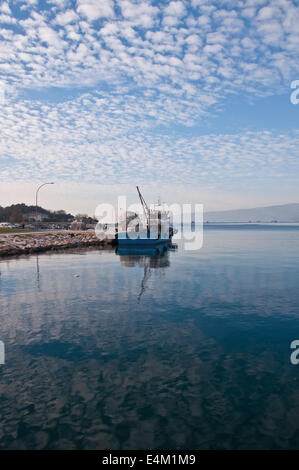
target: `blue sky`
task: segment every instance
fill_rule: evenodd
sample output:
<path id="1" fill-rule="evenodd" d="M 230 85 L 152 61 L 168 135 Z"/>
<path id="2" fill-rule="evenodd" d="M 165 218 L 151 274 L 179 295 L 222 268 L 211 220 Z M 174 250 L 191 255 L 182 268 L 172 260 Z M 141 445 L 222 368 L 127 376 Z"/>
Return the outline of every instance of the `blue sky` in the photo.
<path id="1" fill-rule="evenodd" d="M 4 93 L 0 106 L 0 205 L 34 201 L 34 188 L 40 182 L 55 181 L 55 186 L 43 189 L 41 204 L 50 208 L 92 213 L 99 202 L 111 202 L 116 194 L 127 194 L 134 200 L 136 183 L 141 185 L 148 200 L 160 196 L 168 202 L 203 202 L 207 211 L 265 205 L 299 201 L 299 105 L 290 104 L 291 82 L 299 78 L 299 8 L 297 2 L 289 0 L 246 0 L 242 1 L 190 0 L 159 1 L 139 0 L 5 0 L 0 2 L 0 87 Z"/>

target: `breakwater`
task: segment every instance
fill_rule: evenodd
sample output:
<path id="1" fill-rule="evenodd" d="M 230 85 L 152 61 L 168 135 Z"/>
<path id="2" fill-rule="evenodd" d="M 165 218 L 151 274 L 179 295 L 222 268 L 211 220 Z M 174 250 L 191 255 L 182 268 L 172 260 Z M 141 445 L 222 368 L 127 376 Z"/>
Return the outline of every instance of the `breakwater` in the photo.
<path id="1" fill-rule="evenodd" d="M 48 251 L 52 251 L 71 248 L 76 248 L 94 246 L 114 245 L 117 241 L 113 240 L 99 240 L 93 231 L 89 232 L 83 231 L 77 232 L 64 231 L 62 232 L 56 232 L 18 233 L 5 233 L 0 235 L 0 257 L 13 256 L 24 254 L 28 254 Z"/>

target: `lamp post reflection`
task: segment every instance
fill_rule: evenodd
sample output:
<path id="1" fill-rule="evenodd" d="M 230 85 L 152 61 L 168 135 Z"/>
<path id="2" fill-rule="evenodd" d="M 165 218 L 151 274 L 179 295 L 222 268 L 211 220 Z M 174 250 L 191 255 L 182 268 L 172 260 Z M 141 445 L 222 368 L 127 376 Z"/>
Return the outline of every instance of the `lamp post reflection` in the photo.
<path id="1" fill-rule="evenodd" d="M 36 269 L 37 283 L 37 287 L 39 291 L 40 289 L 40 274 L 39 261 L 39 257 L 37 254 L 36 259 Z"/>

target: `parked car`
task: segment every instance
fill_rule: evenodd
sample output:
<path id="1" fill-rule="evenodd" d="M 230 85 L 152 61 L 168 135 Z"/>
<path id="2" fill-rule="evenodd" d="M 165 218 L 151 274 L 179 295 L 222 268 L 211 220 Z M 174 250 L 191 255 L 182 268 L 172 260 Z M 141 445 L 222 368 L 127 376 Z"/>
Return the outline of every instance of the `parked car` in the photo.
<path id="1" fill-rule="evenodd" d="M 16 226 L 12 224 L 6 222 L 2 222 L 1 224 L 0 222 L 0 228 L 16 228 Z"/>

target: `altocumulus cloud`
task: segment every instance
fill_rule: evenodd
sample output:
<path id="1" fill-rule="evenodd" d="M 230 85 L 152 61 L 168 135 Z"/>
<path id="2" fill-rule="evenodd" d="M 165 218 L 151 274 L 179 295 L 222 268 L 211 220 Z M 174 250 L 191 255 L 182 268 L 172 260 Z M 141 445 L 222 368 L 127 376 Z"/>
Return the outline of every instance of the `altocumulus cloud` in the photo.
<path id="1" fill-rule="evenodd" d="M 286 134 L 265 131 L 226 135 L 212 134 L 191 138 L 181 137 L 176 139 L 152 131 L 152 112 L 155 116 L 154 122 L 167 120 L 168 112 L 161 104 L 161 116 L 155 115 L 156 109 L 145 101 L 141 104 L 137 98 L 125 99 L 122 95 L 110 96 L 106 99 L 95 92 L 65 103 L 47 105 L 34 102 L 20 102 L 0 109 L 1 143 L 2 154 L 6 162 L 1 175 L 2 181 L 15 180 L 26 180 L 50 177 L 95 182 L 130 182 L 134 176 L 138 176 L 138 180 L 146 182 L 167 177 L 167 181 L 178 181 L 195 182 L 202 178 L 206 181 L 220 178 L 241 176 L 285 174 L 291 176 L 298 171 L 298 159 L 299 131 L 294 130 Z M 136 112 L 141 119 L 136 121 Z"/>
<path id="2" fill-rule="evenodd" d="M 298 170 L 297 150 L 299 137 L 296 129 L 283 133 L 262 131 L 186 137 L 184 129 L 194 126 L 226 98 L 234 94 L 248 94 L 256 96 L 277 94 L 299 71 L 299 8 L 292 0 L 252 0 L 242 1 L 174 0 L 165 2 L 122 0 L 5 0 L 0 5 L 0 80 L 6 89 L 6 105 L 0 108 L 1 150 L 1 179 L 7 181 L 55 176 L 63 179 L 121 181 L 127 182 L 138 174 L 139 180 L 156 180 L 167 173 L 169 180 L 191 182 L 200 176 L 210 179 L 258 174 L 291 175 Z M 52 94 L 53 87 L 64 89 L 66 98 L 54 101 Z"/>

